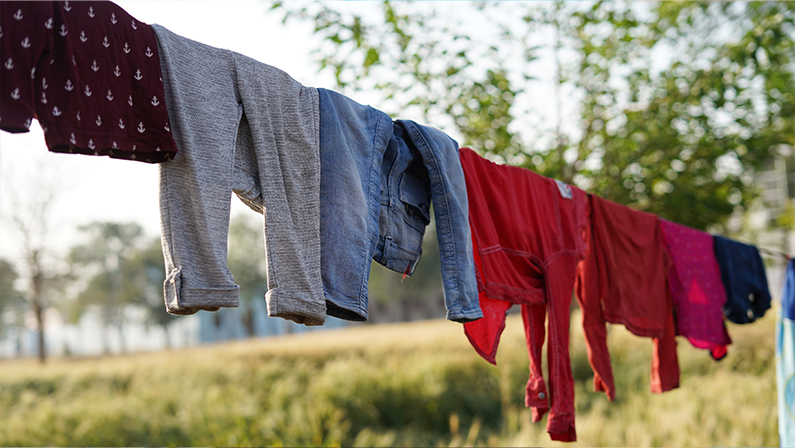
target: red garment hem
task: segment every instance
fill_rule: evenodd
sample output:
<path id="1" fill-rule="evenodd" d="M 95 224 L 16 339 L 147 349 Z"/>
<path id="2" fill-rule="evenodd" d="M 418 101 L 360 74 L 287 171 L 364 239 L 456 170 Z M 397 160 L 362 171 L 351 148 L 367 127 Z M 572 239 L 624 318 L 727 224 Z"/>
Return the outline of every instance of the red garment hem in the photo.
<path id="1" fill-rule="evenodd" d="M 496 359 L 496 354 L 500 340 L 502 334 L 505 328 L 506 324 L 504 320 L 503 320 L 498 328 L 494 343 L 491 349 L 491 353 L 487 353 L 481 350 L 476 341 L 472 337 L 467 330 L 467 326 L 464 324 L 464 332 L 467 338 L 472 346 L 480 356 L 492 364 L 497 366 Z"/>
<path id="2" fill-rule="evenodd" d="M 575 427 L 574 429 L 573 424 L 566 433 L 557 433 L 549 432 L 550 439 L 554 441 L 567 442 L 574 442 L 577 440 Z"/>

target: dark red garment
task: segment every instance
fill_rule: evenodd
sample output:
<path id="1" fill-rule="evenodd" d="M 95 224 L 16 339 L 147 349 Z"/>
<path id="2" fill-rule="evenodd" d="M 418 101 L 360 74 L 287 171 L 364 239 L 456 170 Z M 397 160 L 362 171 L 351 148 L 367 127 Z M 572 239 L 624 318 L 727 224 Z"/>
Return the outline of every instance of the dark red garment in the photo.
<path id="1" fill-rule="evenodd" d="M 495 164 L 477 155 L 470 148 L 461 148 L 460 156 L 466 180 L 475 261 L 478 277 L 481 307 L 485 318 L 464 324 L 466 335 L 477 351 L 493 364 L 500 335 L 505 325 L 505 313 L 512 304 L 521 304 L 530 361 L 530 375 L 526 389 L 526 405 L 533 409 L 533 420 L 538 421 L 548 410 L 547 430 L 553 440 L 575 441 L 574 391 L 569 354 L 569 308 L 579 260 L 583 258 L 587 203 L 584 191 L 544 177 L 525 169 Z M 541 370 L 541 352 L 545 337 L 544 321 L 549 317 L 548 353 L 549 389 L 545 385 Z"/>
<path id="2" fill-rule="evenodd" d="M 63 2 L 27 2 L 1 1 L 0 6 L 0 74 L 0 129 L 14 133 L 27 132 L 35 117 L 43 128 L 47 147 L 54 152 L 91 154 L 156 163 L 169 160 L 178 152 L 169 127 L 155 34 L 151 27 L 136 20 L 112 2 L 93 1 Z"/>
<path id="3" fill-rule="evenodd" d="M 651 383 L 652 392 L 659 393 L 679 387 L 679 373 L 672 302 L 667 277 L 671 264 L 663 239 L 658 216 L 636 210 L 590 195 L 591 217 L 587 235 L 587 249 L 585 259 L 580 266 L 576 289 L 583 315 L 583 326 L 589 360 L 594 372 L 594 391 L 605 391 L 610 400 L 615 397 L 615 388 L 607 345 L 605 322 L 623 325 L 635 335 L 653 338 L 653 353 Z"/>
<path id="4" fill-rule="evenodd" d="M 709 350 L 712 357 L 719 360 L 727 355 L 727 345 L 732 343 L 725 326 L 723 310 L 727 297 L 721 277 L 720 269 L 714 253 L 713 236 L 707 233 L 665 220 L 661 219 L 660 224 L 665 242 L 672 261 L 672 266 L 668 276 L 675 312 L 677 335 L 686 336 L 693 346 Z"/>

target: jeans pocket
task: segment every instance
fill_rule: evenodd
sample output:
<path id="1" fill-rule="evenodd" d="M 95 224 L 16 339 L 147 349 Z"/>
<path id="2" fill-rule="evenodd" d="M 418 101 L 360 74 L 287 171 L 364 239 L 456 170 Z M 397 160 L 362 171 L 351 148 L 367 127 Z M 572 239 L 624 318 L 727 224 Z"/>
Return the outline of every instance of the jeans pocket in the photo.
<path id="1" fill-rule="evenodd" d="M 411 172 L 404 172 L 401 177 L 399 189 L 400 200 L 403 206 L 401 212 L 406 223 L 424 235 L 425 229 L 430 222 L 430 204 L 431 200 L 429 183 Z"/>

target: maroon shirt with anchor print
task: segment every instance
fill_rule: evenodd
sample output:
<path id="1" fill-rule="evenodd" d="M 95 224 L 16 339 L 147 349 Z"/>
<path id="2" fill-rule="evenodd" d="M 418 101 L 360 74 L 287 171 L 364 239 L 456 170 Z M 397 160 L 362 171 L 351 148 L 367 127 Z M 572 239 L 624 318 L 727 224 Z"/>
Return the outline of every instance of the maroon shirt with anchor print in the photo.
<path id="1" fill-rule="evenodd" d="M 155 35 L 151 27 L 138 21 L 112 2 L 99 1 L 31 2 L 1 1 L 0 7 L 0 129 L 13 133 L 28 132 L 32 119 L 36 118 L 44 130 L 45 140 L 50 151 L 98 155 L 155 163 L 170 160 L 178 151 L 170 131 Z"/>

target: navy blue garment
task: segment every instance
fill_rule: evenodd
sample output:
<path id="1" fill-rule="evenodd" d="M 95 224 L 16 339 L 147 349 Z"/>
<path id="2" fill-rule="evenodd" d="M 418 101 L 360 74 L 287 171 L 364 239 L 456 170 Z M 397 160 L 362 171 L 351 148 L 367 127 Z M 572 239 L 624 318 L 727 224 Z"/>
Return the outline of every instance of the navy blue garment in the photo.
<path id="1" fill-rule="evenodd" d="M 725 316 L 734 323 L 743 324 L 752 322 L 763 316 L 770 307 L 771 301 L 764 265 L 758 250 L 756 247 L 715 235 L 714 240 L 715 255 L 719 265 L 722 279 L 727 295 L 727 301 L 723 308 Z"/>
<path id="2" fill-rule="evenodd" d="M 782 292 L 781 303 L 782 313 L 782 317 L 795 322 L 795 260 L 791 259 L 787 263 L 785 282 Z"/>
<path id="3" fill-rule="evenodd" d="M 321 173 L 320 196 L 321 272 L 328 315 L 348 320 L 362 321 L 368 318 L 368 280 L 372 259 L 392 270 L 411 275 L 419 261 L 425 229 L 430 221 L 430 206 L 433 199 L 440 250 L 443 284 L 448 320 L 466 322 L 482 317 L 477 296 L 477 289 L 468 220 L 468 203 L 457 143 L 441 131 L 411 122 L 394 122 L 384 113 L 332 91 L 318 88 L 320 119 L 320 151 Z"/>

